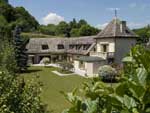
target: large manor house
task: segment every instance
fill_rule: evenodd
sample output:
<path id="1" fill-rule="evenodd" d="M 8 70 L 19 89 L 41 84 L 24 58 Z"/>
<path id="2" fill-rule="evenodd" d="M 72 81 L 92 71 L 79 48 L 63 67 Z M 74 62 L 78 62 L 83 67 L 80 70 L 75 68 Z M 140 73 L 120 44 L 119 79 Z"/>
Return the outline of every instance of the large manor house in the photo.
<path id="1" fill-rule="evenodd" d="M 126 26 L 126 21 L 122 21 L 115 17 L 104 29 L 95 36 L 76 37 L 72 38 L 31 38 L 28 45 L 27 46 L 29 58 L 30 63 L 35 64 L 39 64 L 41 60 L 45 57 L 49 58 L 51 63 L 56 63 L 64 60 L 70 62 L 74 65 L 74 71 L 78 74 L 82 75 L 91 76 L 96 75 L 98 72 L 98 68 L 103 65 L 112 63 L 121 64 L 123 57 L 124 57 L 128 54 L 130 50 L 136 43 L 136 39 L 138 36 Z"/>

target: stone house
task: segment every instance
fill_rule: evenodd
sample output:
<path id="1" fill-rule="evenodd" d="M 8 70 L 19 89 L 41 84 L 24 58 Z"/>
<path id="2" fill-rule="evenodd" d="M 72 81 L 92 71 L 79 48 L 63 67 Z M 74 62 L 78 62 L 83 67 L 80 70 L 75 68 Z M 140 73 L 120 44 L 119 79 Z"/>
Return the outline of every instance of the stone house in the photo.
<path id="1" fill-rule="evenodd" d="M 81 75 L 92 76 L 97 74 L 98 72 L 98 68 L 103 65 L 113 63 L 121 64 L 121 62 L 122 58 L 126 56 L 129 51 L 136 43 L 136 39 L 138 36 L 126 26 L 126 21 L 121 21 L 117 18 L 114 18 L 102 31 L 95 36 L 78 37 L 70 38 L 34 38 L 30 39 L 29 43 L 27 46 L 29 57 L 30 62 L 35 63 L 40 63 L 40 60 L 44 57 L 49 57 L 52 63 L 54 63 L 58 61 L 66 60 L 73 63 L 75 72 Z"/>

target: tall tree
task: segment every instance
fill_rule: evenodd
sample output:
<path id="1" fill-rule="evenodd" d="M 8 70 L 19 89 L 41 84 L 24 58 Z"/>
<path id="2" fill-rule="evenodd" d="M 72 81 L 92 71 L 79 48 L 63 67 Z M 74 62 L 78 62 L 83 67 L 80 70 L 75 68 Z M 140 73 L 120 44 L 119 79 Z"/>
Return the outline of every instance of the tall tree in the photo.
<path id="1" fill-rule="evenodd" d="M 6 0 L 0 0 L 0 2 L 8 3 L 10 1 Z"/>
<path id="2" fill-rule="evenodd" d="M 77 22 L 75 18 L 73 18 L 72 22 L 71 20 L 69 24 L 71 28 L 77 28 L 78 27 Z"/>
<path id="3" fill-rule="evenodd" d="M 89 36 L 97 34 L 99 31 L 99 30 L 95 28 L 90 26 L 91 25 L 83 25 L 79 30 L 79 35 L 82 36 Z"/>
<path id="4" fill-rule="evenodd" d="M 139 37 L 138 39 L 137 37 L 137 39 L 138 44 L 146 44 L 148 41 L 150 37 L 150 26 L 149 25 L 146 27 L 138 29 L 134 29 L 135 33 L 140 36 Z"/>
<path id="5" fill-rule="evenodd" d="M 79 20 L 78 25 L 79 28 L 83 26 L 84 25 L 88 25 L 87 21 L 84 20 L 84 19 L 80 19 L 82 20 Z"/>
<path id="6" fill-rule="evenodd" d="M 64 22 L 60 22 L 57 26 L 56 30 L 58 35 L 64 35 L 66 37 L 70 37 L 70 25 L 69 27 L 68 23 Z"/>
<path id="7" fill-rule="evenodd" d="M 56 25 L 52 24 L 48 24 L 47 26 L 43 25 L 40 25 L 38 29 L 40 33 L 42 33 L 48 35 L 56 35 Z"/>
<path id="8" fill-rule="evenodd" d="M 21 31 L 20 27 L 17 26 L 14 31 L 13 35 L 14 39 L 15 54 L 15 56 L 16 60 L 19 73 L 20 72 L 25 71 L 27 68 L 27 64 L 28 58 L 26 46 L 28 42 L 28 40 L 23 40 L 20 35 Z"/>
<path id="9" fill-rule="evenodd" d="M 34 31 L 38 28 L 39 24 L 33 16 L 23 7 L 16 7 L 15 9 L 14 7 L 16 14 L 15 12 L 16 21 L 11 24 L 13 25 L 14 23 L 15 27 L 17 25 L 21 27 L 23 29 L 21 30 L 25 32 Z"/>

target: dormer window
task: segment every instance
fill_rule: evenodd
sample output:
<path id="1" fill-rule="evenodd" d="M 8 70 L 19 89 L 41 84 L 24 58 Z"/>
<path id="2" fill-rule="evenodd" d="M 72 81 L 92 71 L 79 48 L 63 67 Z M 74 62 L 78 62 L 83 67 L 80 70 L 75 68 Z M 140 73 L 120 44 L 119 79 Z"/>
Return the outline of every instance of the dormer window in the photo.
<path id="1" fill-rule="evenodd" d="M 64 45 L 62 44 L 58 44 L 58 47 L 56 48 L 60 49 L 64 49 Z"/>
<path id="2" fill-rule="evenodd" d="M 79 49 L 83 46 L 81 45 L 77 45 L 77 50 L 81 50 Z"/>
<path id="3" fill-rule="evenodd" d="M 84 44 L 83 46 L 83 50 L 88 50 L 91 45 L 92 44 Z"/>
<path id="4" fill-rule="evenodd" d="M 69 45 L 69 49 L 73 49 L 74 47 L 74 45 Z"/>
<path id="5" fill-rule="evenodd" d="M 42 50 L 46 50 L 49 49 L 48 45 L 42 45 Z"/>

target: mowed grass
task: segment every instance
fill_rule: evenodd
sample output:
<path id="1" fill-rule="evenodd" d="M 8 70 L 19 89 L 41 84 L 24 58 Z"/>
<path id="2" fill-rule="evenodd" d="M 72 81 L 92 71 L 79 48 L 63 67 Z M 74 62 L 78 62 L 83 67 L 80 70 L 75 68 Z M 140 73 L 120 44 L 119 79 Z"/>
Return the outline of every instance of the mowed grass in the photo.
<path id="1" fill-rule="evenodd" d="M 73 89 L 78 87 L 79 89 L 82 85 L 82 83 L 87 81 L 89 80 L 85 78 L 77 75 L 63 76 L 59 76 L 51 72 L 58 69 L 57 68 L 49 67 L 30 67 L 28 72 L 21 75 L 25 76 L 25 79 L 33 79 L 37 75 L 39 76 L 39 80 L 43 83 L 43 91 L 41 97 L 44 103 L 48 105 L 48 110 L 53 111 L 52 113 L 61 113 L 64 109 L 69 107 L 70 105 L 65 99 L 63 95 L 59 92 L 62 91 L 67 92 L 71 92 Z"/>

